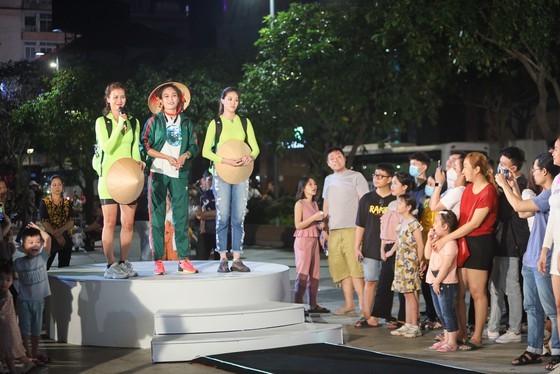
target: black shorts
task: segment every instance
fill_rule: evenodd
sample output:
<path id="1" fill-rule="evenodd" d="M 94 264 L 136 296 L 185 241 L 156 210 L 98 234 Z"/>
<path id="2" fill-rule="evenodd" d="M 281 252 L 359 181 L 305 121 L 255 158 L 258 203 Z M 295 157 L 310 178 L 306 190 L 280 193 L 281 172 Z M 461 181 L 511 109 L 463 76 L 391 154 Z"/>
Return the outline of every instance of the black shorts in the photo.
<path id="1" fill-rule="evenodd" d="M 116 200 L 110 199 L 100 199 L 100 204 L 103 205 L 119 204 L 120 205 L 135 205 L 137 204 L 137 200 L 134 201 L 129 204 L 120 204 L 115 201 Z"/>
<path id="2" fill-rule="evenodd" d="M 466 236 L 466 239 L 470 254 L 463 267 L 469 269 L 483 270 L 490 271 L 492 267 L 495 248 L 495 238 L 493 234 L 486 234 L 488 235 L 472 236 Z"/>

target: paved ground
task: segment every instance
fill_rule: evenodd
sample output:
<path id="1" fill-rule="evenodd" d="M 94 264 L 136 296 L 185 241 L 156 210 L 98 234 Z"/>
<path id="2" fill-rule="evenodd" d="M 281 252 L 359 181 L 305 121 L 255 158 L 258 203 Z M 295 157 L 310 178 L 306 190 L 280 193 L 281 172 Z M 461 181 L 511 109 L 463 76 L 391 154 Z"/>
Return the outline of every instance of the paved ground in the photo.
<path id="1" fill-rule="evenodd" d="M 545 373 L 544 364 L 518 367 L 511 366 L 510 362 L 524 351 L 527 343 L 518 343 L 503 345 L 487 341 L 483 348 L 474 352 L 441 353 L 433 352 L 427 349 L 434 341 L 435 332 L 430 332 L 419 338 L 411 339 L 390 336 L 389 330 L 384 327 L 368 329 L 355 329 L 352 324 L 359 319 L 356 314 L 340 316 L 328 314 L 307 319 L 310 323 L 335 323 L 344 324 L 344 340 L 346 345 L 354 347 L 417 359 L 443 363 L 480 372 L 491 373 Z M 33 373 L 160 373 L 216 373 L 222 371 L 188 363 L 169 363 L 151 364 L 150 349 L 122 349 L 78 346 L 59 343 L 45 338 L 42 343 L 53 361 L 47 367 L 33 370 Z M 253 261 L 268 262 L 284 264 L 290 267 L 290 277 L 292 285 L 295 277 L 295 272 L 292 250 L 286 249 L 248 248 L 243 256 Z M 329 277 L 326 257 L 321 260 L 321 275 L 319 299 L 320 304 L 332 310 L 342 307 L 342 291 L 333 284 Z M 104 262 L 103 254 L 98 250 L 92 252 L 73 252 L 72 264 L 77 265 Z M 139 240 L 135 237 L 130 261 L 137 261 L 139 257 L 139 250 L 134 251 Z"/>

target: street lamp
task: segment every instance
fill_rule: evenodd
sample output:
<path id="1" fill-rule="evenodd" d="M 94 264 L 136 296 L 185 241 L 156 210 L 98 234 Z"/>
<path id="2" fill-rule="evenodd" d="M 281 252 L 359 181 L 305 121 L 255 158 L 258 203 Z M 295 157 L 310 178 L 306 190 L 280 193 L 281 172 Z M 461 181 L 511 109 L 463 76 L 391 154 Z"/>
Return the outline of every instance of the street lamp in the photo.
<path id="1" fill-rule="evenodd" d="M 55 69 L 57 72 L 59 69 L 59 61 L 58 56 L 56 56 L 55 61 L 50 63 L 50 67 Z"/>
<path id="2" fill-rule="evenodd" d="M 32 158 L 32 154 L 34 153 L 34 149 L 33 148 L 29 148 L 27 149 L 28 159 L 28 166 L 31 166 Z"/>

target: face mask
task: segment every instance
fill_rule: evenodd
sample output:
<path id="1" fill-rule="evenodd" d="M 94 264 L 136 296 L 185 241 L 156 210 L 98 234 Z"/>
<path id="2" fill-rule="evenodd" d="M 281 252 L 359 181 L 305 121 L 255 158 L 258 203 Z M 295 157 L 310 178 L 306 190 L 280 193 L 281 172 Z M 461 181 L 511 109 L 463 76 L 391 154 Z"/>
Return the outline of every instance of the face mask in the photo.
<path id="1" fill-rule="evenodd" d="M 434 191 L 434 187 L 432 186 L 426 185 L 424 191 L 427 196 L 431 197 Z"/>
<path id="2" fill-rule="evenodd" d="M 446 174 L 446 176 L 448 188 L 450 188 L 454 187 L 456 181 L 458 176 L 457 177 L 457 173 L 453 168 L 449 170 L 448 170 Z"/>
<path id="3" fill-rule="evenodd" d="M 416 178 L 417 177 L 421 174 L 420 173 L 418 166 L 410 165 L 409 168 L 409 173 L 411 176 Z"/>

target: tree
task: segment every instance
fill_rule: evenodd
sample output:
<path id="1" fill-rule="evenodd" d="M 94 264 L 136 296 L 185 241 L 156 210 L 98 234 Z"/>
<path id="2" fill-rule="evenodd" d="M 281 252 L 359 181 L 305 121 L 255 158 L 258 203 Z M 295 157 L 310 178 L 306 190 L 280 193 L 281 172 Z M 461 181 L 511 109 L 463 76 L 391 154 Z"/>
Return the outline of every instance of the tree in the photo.
<path id="1" fill-rule="evenodd" d="M 24 186 L 24 181 L 21 177 L 23 173 L 22 160 L 33 141 L 35 124 L 33 122 L 26 127 L 14 120 L 13 114 L 14 110 L 30 99 L 36 96 L 38 92 L 42 89 L 42 85 L 36 83 L 39 81 L 40 71 L 33 65 L 25 61 L 21 62 L 0 63 L 0 164 L 11 165 L 15 165 L 17 178 L 16 193 L 19 193 Z"/>
<path id="2" fill-rule="evenodd" d="M 425 1 L 399 1 L 383 0 L 378 2 L 378 9 L 383 11 L 385 20 L 383 36 L 391 35 L 406 41 L 406 48 L 417 52 L 418 56 L 427 61 L 442 56 L 434 53 L 444 45 L 447 50 L 446 56 L 449 65 L 453 66 L 458 73 L 474 70 L 485 73 L 496 72 L 511 75 L 520 65 L 533 83 L 538 95 L 535 111 L 537 129 L 545 139 L 550 139 L 558 126 L 558 117 L 553 123 L 549 122 L 548 115 L 549 95 L 554 94 L 557 104 L 560 104 L 560 90 L 558 82 L 559 68 L 559 58 L 557 52 L 560 46 L 560 39 L 556 36 L 560 25 L 560 0 L 533 1 L 520 3 L 513 0 L 482 2 L 440 2 L 436 4 Z M 378 17 L 377 13 L 370 11 L 371 17 Z"/>
<path id="3" fill-rule="evenodd" d="M 371 38 L 378 32 L 377 24 L 366 22 L 364 9 L 372 8 L 369 1 L 357 1 L 329 6 L 315 4 L 292 4 L 288 11 L 278 13 L 271 28 L 271 18 L 266 19 L 267 26 L 260 31 L 260 37 L 256 44 L 258 51 L 257 62 L 245 66 L 245 76 L 242 85 L 247 111 L 261 125 L 256 128 L 259 138 L 273 144 L 273 148 L 279 147 L 286 142 L 298 141 L 304 144 L 315 171 L 321 170 L 324 150 L 333 145 L 352 145 L 352 150 L 348 158 L 349 164 L 360 144 L 370 140 L 383 141 L 392 128 L 404 128 L 411 123 L 418 124 L 427 119 L 434 119 L 440 100 L 436 93 L 438 82 L 413 79 L 419 73 L 415 66 L 408 66 L 406 56 L 401 56 L 396 47 L 387 49 Z M 294 129 L 302 129 L 295 137 Z"/>

